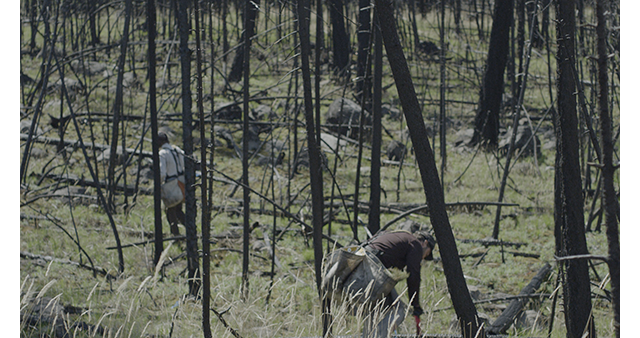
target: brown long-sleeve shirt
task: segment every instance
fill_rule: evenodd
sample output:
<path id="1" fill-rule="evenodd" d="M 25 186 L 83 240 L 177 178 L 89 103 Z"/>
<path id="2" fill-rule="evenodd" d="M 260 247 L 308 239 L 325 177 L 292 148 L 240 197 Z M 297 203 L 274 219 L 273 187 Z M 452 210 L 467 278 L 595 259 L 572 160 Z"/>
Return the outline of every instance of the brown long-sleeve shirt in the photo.
<path id="1" fill-rule="evenodd" d="M 419 292 L 421 278 L 420 273 L 420 265 L 423 255 L 422 242 L 409 232 L 402 231 L 392 232 L 384 233 L 374 239 L 369 243 L 369 247 L 380 251 L 382 253 L 378 256 L 386 268 L 394 267 L 400 269 L 406 268 L 409 275 L 407 279 L 408 293 L 409 299 L 412 299 L 411 305 L 415 307 L 420 307 Z"/>

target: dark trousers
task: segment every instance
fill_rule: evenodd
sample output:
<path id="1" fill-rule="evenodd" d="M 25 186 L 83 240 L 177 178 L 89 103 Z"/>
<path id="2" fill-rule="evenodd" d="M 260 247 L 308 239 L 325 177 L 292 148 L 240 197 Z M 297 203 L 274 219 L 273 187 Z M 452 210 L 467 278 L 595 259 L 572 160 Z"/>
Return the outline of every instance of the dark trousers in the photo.
<path id="1" fill-rule="evenodd" d="M 182 209 L 182 203 L 181 203 L 173 207 L 165 209 L 166 216 L 168 221 L 170 225 L 171 235 L 179 235 L 178 223 L 185 225 L 185 215 Z"/>

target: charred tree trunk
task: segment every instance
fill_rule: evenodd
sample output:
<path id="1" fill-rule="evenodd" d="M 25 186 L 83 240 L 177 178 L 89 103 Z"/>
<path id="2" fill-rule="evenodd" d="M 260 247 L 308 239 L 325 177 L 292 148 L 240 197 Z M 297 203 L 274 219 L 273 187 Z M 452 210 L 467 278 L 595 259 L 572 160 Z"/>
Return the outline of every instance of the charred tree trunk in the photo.
<path id="1" fill-rule="evenodd" d="M 89 22 L 89 26 L 91 37 L 91 43 L 94 49 L 96 45 L 100 43 L 100 41 L 99 36 L 97 32 L 96 19 L 96 2 L 98 1 L 92 0 L 87 0 L 88 8 Z M 155 4 L 154 7 L 155 9 Z"/>
<path id="2" fill-rule="evenodd" d="M 255 34 L 254 30 L 255 28 L 255 23 L 258 10 L 257 6 L 260 4 L 259 0 L 254 1 L 247 1 L 244 12 L 244 18 L 245 28 L 242 33 L 240 41 L 242 41 L 243 46 L 238 48 L 234 59 L 232 65 L 228 78 L 229 82 L 237 82 L 242 78 L 244 67 L 243 63 L 246 59 L 245 54 L 249 54 L 250 48 L 246 42 L 251 40 Z"/>
<path id="3" fill-rule="evenodd" d="M 348 72 L 350 53 L 350 47 L 349 38 L 346 33 L 344 19 L 344 4 L 342 0 L 329 0 L 329 9 L 332 28 L 333 58 L 334 56 L 333 64 L 334 72 L 339 75 L 346 76 Z"/>
<path id="4" fill-rule="evenodd" d="M 496 0 L 487 63 L 480 95 L 480 99 L 478 111 L 475 120 L 475 126 L 472 144 L 487 142 L 489 146 L 494 147 L 498 145 L 499 123 L 499 118 L 502 99 L 502 95 L 504 90 L 504 71 L 507 61 L 509 42 L 509 29 L 512 23 L 513 3 L 514 0 Z"/>
<path id="5" fill-rule="evenodd" d="M 557 25 L 557 89 L 558 97 L 557 101 L 556 128 L 557 148 L 555 176 L 555 220 L 556 236 L 560 236 L 556 241 L 556 255 L 560 257 L 588 254 L 584 229 L 583 201 L 579 157 L 578 124 L 575 93 L 576 85 L 573 73 L 575 58 L 575 5 L 573 0 L 556 1 Z M 595 337 L 595 327 L 591 313 L 591 295 L 588 265 L 586 259 L 575 259 L 565 262 L 563 290 L 565 319 L 568 337 L 584 337 L 585 332 L 590 337 Z"/>
<path id="6" fill-rule="evenodd" d="M 320 299 L 322 299 L 321 290 L 321 285 L 322 275 L 321 271 L 323 255 L 322 246 L 322 235 L 324 204 L 323 195 L 322 168 L 320 156 L 320 146 L 317 142 L 315 134 L 316 133 L 314 125 L 313 108 L 309 59 L 310 49 L 310 44 L 309 23 L 310 19 L 309 10 L 309 4 L 308 0 L 299 0 L 297 5 L 298 25 L 298 31 L 300 38 L 301 62 L 301 67 L 303 82 L 305 116 L 309 154 L 309 165 L 311 185 L 312 202 L 313 232 L 313 240 L 315 267 L 316 285 Z"/>
<path id="7" fill-rule="evenodd" d="M 129 32 L 130 22 L 133 8 L 132 0 L 125 0 L 125 20 L 120 49 L 120 55 L 118 61 L 115 99 L 113 107 L 113 119 L 110 143 L 110 153 L 108 170 L 107 174 L 108 190 L 108 206 L 113 213 L 115 210 L 115 189 L 116 185 L 115 176 L 115 171 L 117 155 L 117 149 L 119 133 L 120 118 L 123 107 L 123 87 L 125 60 L 129 37 Z M 125 156 L 125 152 L 121 155 Z"/>
<path id="8" fill-rule="evenodd" d="M 446 146 L 446 123 L 447 125 L 446 116 L 446 53 L 445 32 L 445 28 L 444 24 L 445 20 L 445 5 L 444 1 L 441 1 L 440 35 L 440 73 L 440 114 L 439 118 L 440 132 L 440 144 L 441 166 L 441 183 L 444 187 L 444 172 L 446 168 L 447 159 Z M 456 22 L 456 30 L 459 35 L 459 26 Z M 460 7 L 459 0 L 456 0 L 456 6 Z M 459 8 L 456 9 L 459 16 Z"/>
<path id="9" fill-rule="evenodd" d="M 491 325 L 487 327 L 487 332 L 494 334 L 504 334 L 513 323 L 517 315 L 520 314 L 528 302 L 529 298 L 527 296 L 534 293 L 548 277 L 551 271 L 551 267 L 547 262 L 538 272 L 534 278 L 520 291 L 519 295 L 526 297 L 514 299 L 502 313 Z"/>
<path id="10" fill-rule="evenodd" d="M 184 162 L 185 166 L 184 172 L 185 176 L 185 225 L 187 244 L 187 264 L 190 295 L 197 296 L 200 287 L 198 245 L 197 240 L 196 216 L 195 177 L 195 164 L 193 159 L 192 114 L 192 104 L 190 84 L 191 78 L 191 52 L 188 47 L 189 34 L 190 30 L 188 11 L 189 1 L 177 1 L 177 6 L 178 26 L 180 38 L 180 43 L 181 85 L 183 144 L 183 150 L 185 154 Z"/>
<path id="11" fill-rule="evenodd" d="M 380 160 L 381 156 L 382 124 L 381 100 L 382 94 L 382 39 L 378 17 L 378 13 L 374 9 L 374 23 L 372 31 L 374 38 L 374 64 L 373 87 L 373 113 L 372 132 L 371 175 L 371 185 L 369 206 L 368 227 L 371 234 L 377 233 L 380 228 L 380 200 L 381 194 L 380 177 L 381 165 Z"/>
<path id="12" fill-rule="evenodd" d="M 616 168 L 613 164 L 613 151 L 614 147 L 611 122 L 608 107 L 608 81 L 607 68 L 606 23 L 604 14 L 606 10 L 605 0 L 598 0 L 596 5 L 597 25 L 596 29 L 597 35 L 599 98 L 598 105 L 600 114 L 603 157 L 602 168 L 605 221 L 607 228 L 606 233 L 609 246 L 608 255 L 608 262 L 611 279 L 612 300 L 614 311 L 614 325 L 616 337 L 620 338 L 620 249 L 617 208 L 618 204 L 614 183 L 614 175 Z"/>
<path id="13" fill-rule="evenodd" d="M 147 21 L 148 43 L 148 67 L 149 89 L 149 105 L 152 134 L 152 153 L 154 181 L 154 231 L 155 235 L 154 240 L 155 245 L 154 249 L 154 265 L 158 264 L 163 248 L 163 243 L 161 199 L 161 183 L 159 161 L 159 147 L 157 137 L 158 133 L 156 92 L 156 54 L 155 50 L 156 22 L 156 13 L 155 0 L 147 0 Z"/>
<path id="14" fill-rule="evenodd" d="M 30 53 L 34 53 L 36 49 L 36 39 L 38 27 L 37 20 L 37 6 L 38 0 L 31 0 L 30 7 L 29 5 L 30 21 L 31 32 L 30 41 Z M 46 4 L 47 3 L 43 4 L 43 10 Z M 44 15 L 43 20 L 47 19 Z"/>
<path id="15" fill-rule="evenodd" d="M 439 245 L 444 270 L 451 299 L 459 321 L 463 337 L 485 337 L 484 331 L 480 326 L 479 318 L 465 282 L 454 237 L 445 208 L 443 188 L 440 183 L 433 152 L 430 146 L 419 103 L 415 91 L 409 70 L 395 26 L 393 14 L 393 6 L 391 0 L 376 0 L 376 8 L 378 12 L 385 47 L 403 109 L 409 129 L 423 183 L 424 190 L 429 207 L 431 220 Z"/>
<path id="16" fill-rule="evenodd" d="M 245 58 L 238 64 L 243 66 L 242 71 L 243 75 L 243 122 L 242 173 L 243 193 L 243 254 L 242 277 L 241 295 L 243 300 L 248 300 L 249 284 L 248 275 L 249 265 L 250 217 L 250 203 L 249 166 L 249 98 L 250 72 L 250 62 L 251 34 L 246 34 L 247 30 L 253 31 L 253 23 L 251 21 L 251 16 L 246 14 L 252 12 L 252 5 L 250 0 L 245 1 L 245 9 L 244 24 L 245 30 L 242 35 L 243 50 L 242 55 Z M 234 62 L 234 67 L 238 58 L 237 53 Z M 232 67 L 232 73 L 234 72 Z"/>
<path id="17" fill-rule="evenodd" d="M 202 273 L 202 319 L 204 338 L 212 338 L 210 322 L 210 222 L 210 211 L 207 199 L 207 189 L 208 177 L 206 161 L 207 150 L 204 117 L 202 77 L 202 59 L 200 26 L 201 12 L 198 0 L 194 0 L 195 14 L 196 61 L 197 93 L 197 103 L 199 122 L 201 159 L 200 164 L 201 177 L 200 181 L 201 203 L 202 208 L 201 219 L 202 244 L 203 250 Z"/>
<path id="18" fill-rule="evenodd" d="M 368 62 L 370 53 L 371 19 L 370 0 L 359 0 L 359 26 L 357 35 L 358 39 L 357 71 L 356 94 L 357 100 L 361 103 L 363 108 L 369 109 L 369 105 L 367 102 L 363 102 L 363 97 L 371 98 L 371 83 L 369 79 L 366 75 L 370 66 L 370 62 Z"/>

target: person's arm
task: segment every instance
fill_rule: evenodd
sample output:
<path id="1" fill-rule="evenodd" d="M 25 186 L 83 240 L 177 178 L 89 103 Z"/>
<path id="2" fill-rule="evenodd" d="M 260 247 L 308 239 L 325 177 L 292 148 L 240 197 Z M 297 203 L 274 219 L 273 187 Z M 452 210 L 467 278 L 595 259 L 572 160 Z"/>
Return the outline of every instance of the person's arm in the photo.
<path id="1" fill-rule="evenodd" d="M 164 183 L 167 171 L 166 164 L 166 157 L 162 150 L 162 148 L 159 153 L 159 160 L 160 174 L 160 178 L 161 184 Z"/>
<path id="2" fill-rule="evenodd" d="M 418 242 L 418 245 L 413 245 L 407 255 L 407 271 L 409 275 L 407 279 L 408 295 L 411 300 L 411 305 L 414 307 L 420 307 L 420 303 L 419 292 L 421 279 L 420 272 L 420 265 L 422 258 L 422 253 L 423 253 L 421 245 Z"/>

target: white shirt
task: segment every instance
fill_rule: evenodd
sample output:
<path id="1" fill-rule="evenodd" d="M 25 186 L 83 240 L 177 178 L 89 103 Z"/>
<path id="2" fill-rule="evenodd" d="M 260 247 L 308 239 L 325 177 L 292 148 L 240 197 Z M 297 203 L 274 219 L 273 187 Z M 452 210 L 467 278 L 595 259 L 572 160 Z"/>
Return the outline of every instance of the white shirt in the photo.
<path id="1" fill-rule="evenodd" d="M 184 153 L 179 147 L 170 145 L 169 143 L 164 143 L 161 147 L 159 151 L 160 165 L 160 174 L 161 182 L 165 183 L 165 178 L 169 177 L 170 178 L 179 176 L 183 176 L 184 172 Z M 181 181 L 185 181 L 183 177 L 180 177 Z"/>

